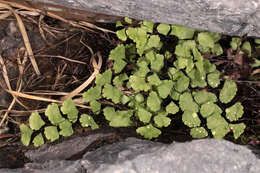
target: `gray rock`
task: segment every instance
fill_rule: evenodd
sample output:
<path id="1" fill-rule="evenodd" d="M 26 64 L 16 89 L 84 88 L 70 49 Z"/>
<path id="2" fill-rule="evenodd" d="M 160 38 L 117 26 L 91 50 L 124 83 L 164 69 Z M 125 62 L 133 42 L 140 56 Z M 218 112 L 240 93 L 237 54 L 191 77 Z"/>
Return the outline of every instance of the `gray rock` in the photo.
<path id="1" fill-rule="evenodd" d="M 94 151 L 86 153 L 81 159 L 73 161 L 71 160 L 57 160 L 57 158 L 50 158 L 43 162 L 27 163 L 23 169 L 10 170 L 4 169 L 0 170 L 1 173 L 18 173 L 22 172 L 29 173 L 60 173 L 80 173 L 84 172 L 97 173 L 149 173 L 153 172 L 164 173 L 215 173 L 260 173 L 260 161 L 252 151 L 248 147 L 235 144 L 225 140 L 208 139 L 198 140 L 194 140 L 190 142 L 180 143 L 164 144 L 133 138 L 129 138 L 123 141 L 109 145 L 104 146 Z"/>
<path id="2" fill-rule="evenodd" d="M 64 160 L 69 159 L 74 156 L 83 152 L 88 148 L 87 147 L 97 140 L 104 138 L 113 137 L 114 135 L 113 133 L 109 133 L 105 134 L 99 133 L 101 134 L 91 134 L 84 137 L 72 137 L 71 139 L 63 141 L 62 143 L 59 143 L 55 145 L 47 144 L 45 144 L 39 148 L 35 150 L 28 151 L 25 155 L 26 157 L 35 162 L 44 162 L 48 160 Z"/>
<path id="3" fill-rule="evenodd" d="M 168 145 L 160 144 L 162 145 L 155 144 L 155 146 L 149 146 L 149 144 L 142 145 L 140 140 L 129 138 L 127 141 L 105 147 L 91 153 L 87 153 L 84 157 L 89 166 L 97 164 L 99 168 L 91 169 L 90 167 L 86 167 L 90 172 L 99 173 L 99 172 L 106 173 L 136 173 L 153 172 L 172 173 L 176 172 L 181 173 L 209 173 L 207 172 L 215 173 L 229 173 L 233 172 L 240 173 L 260 173 L 260 160 L 246 147 L 237 145 L 227 141 L 223 140 L 207 139 L 209 140 L 195 140 L 191 142 L 181 143 L 175 143 Z M 112 153 L 106 154 L 107 151 L 113 151 Z M 95 158 L 94 156 L 104 156 Z M 84 160 L 82 160 L 83 164 Z"/>
<path id="4" fill-rule="evenodd" d="M 35 1 L 53 4 L 92 12 L 123 17 L 127 16 L 139 20 L 147 20 L 161 23 L 165 23 L 177 25 L 181 25 L 204 30 L 208 30 L 214 32 L 223 33 L 229 35 L 235 35 L 242 36 L 244 35 L 260 37 L 260 1 L 258 0 L 181 0 L 127 0 L 94 0 L 61 0 L 57 1 L 53 0 L 35 0 Z"/>

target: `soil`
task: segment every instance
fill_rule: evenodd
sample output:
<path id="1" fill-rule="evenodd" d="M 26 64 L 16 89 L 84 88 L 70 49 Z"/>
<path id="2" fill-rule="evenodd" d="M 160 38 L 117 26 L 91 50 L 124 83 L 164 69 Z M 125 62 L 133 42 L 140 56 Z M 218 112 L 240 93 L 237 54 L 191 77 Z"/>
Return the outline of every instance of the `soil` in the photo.
<path id="1" fill-rule="evenodd" d="M 98 30 L 94 32 L 84 29 L 76 27 L 72 27 L 71 25 L 49 17 L 44 17 L 41 22 L 43 31 L 39 30 L 38 24 L 39 20 L 39 16 L 23 16 L 22 19 L 24 23 L 41 75 L 37 75 L 29 59 L 24 65 L 24 72 L 22 76 L 23 81 L 22 88 L 23 93 L 33 93 L 38 96 L 59 100 L 63 93 L 69 93 L 87 80 L 94 70 L 90 62 L 92 54 L 87 47 L 88 46 L 92 49 L 94 53 L 100 52 L 102 56 L 103 62 L 102 71 L 109 67 L 106 61 L 110 51 L 120 42 L 115 38 L 115 34 Z M 240 58 L 240 62 L 235 62 L 231 59 L 224 57 L 213 58 L 208 55 L 204 56 L 212 60 L 227 78 L 231 78 L 238 82 L 239 90 L 238 96 L 234 99 L 241 101 L 245 106 L 245 117 L 241 120 L 247 124 L 247 128 L 243 137 L 235 141 L 230 135 L 225 138 L 240 144 L 249 144 L 255 147 L 259 147 L 260 143 L 260 138 L 256 136 L 260 134 L 260 119 L 259 114 L 260 103 L 259 82 L 253 82 L 251 74 L 255 72 L 254 78 L 259 78 L 260 71 L 258 72 L 250 66 L 251 61 L 245 56 Z M 19 141 L 20 134 L 18 125 L 22 123 L 28 123 L 28 117 L 32 111 L 37 110 L 41 113 L 49 103 L 33 99 L 18 98 L 24 106 L 16 103 L 9 112 L 8 118 L 5 124 L 8 130 L 0 134 L 0 168 L 14 168 L 23 167 L 24 163 L 29 162 L 23 153 L 32 148 L 23 146 Z M 6 66 L 9 79 L 12 89 L 16 91 L 19 78 L 19 69 L 18 60 L 23 58 L 25 48 L 21 34 L 15 18 L 12 16 L 0 21 L 0 53 Z M 174 125 L 164 129 L 162 134 L 156 141 L 167 143 L 174 141 L 182 142 L 191 140 L 189 133 L 188 128 L 181 124 L 181 119 L 172 117 L 178 126 Z M 4 79 L 3 75 L 0 75 L 0 82 L 1 86 L 0 93 L 1 120 L 3 114 L 9 106 L 12 100 L 12 96 L 3 90 L 8 87 Z M 109 143 L 128 137 L 133 137 L 142 138 L 136 133 L 134 128 L 113 129 L 118 138 L 111 139 Z M 116 30 L 114 24 L 97 24 L 98 26 L 112 31 Z M 229 47 L 225 44 L 232 38 L 224 35 L 222 45 L 227 48 L 224 52 L 230 51 Z M 103 118 L 98 120 L 104 130 L 111 129 Z M 89 150 L 102 146 L 108 142 L 98 142 L 90 146 Z M 78 128 L 76 135 L 89 132 L 89 128 Z M 254 50 L 254 56 L 259 56 L 259 50 Z M 82 108 L 78 111 L 86 113 L 89 111 Z M 248 40 L 253 43 L 252 38 Z M 49 91 L 48 95 L 45 91 Z"/>

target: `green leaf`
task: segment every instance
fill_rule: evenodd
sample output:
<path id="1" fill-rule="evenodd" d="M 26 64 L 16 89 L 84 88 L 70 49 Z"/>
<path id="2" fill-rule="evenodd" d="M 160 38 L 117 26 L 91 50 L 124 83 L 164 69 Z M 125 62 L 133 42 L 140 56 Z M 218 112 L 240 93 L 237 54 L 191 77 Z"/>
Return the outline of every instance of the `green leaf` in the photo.
<path id="1" fill-rule="evenodd" d="M 207 118 L 207 127 L 210 129 L 214 129 L 220 126 L 223 126 L 228 127 L 228 123 L 227 122 L 220 114 L 216 113 L 213 114 L 213 115 Z"/>
<path id="2" fill-rule="evenodd" d="M 129 79 L 128 78 L 127 74 L 123 73 L 117 76 L 113 79 L 113 84 L 117 87 L 123 87 L 124 80 L 125 81 Z"/>
<path id="3" fill-rule="evenodd" d="M 194 93 L 194 98 L 197 103 L 201 105 L 202 104 L 209 102 L 213 102 L 213 103 L 217 102 L 217 98 L 215 94 L 210 92 L 204 91 L 206 90 L 202 90 Z"/>
<path id="4" fill-rule="evenodd" d="M 125 95 L 124 94 L 121 98 L 121 102 L 122 104 L 126 104 L 130 101 L 130 97 L 129 97 Z"/>
<path id="5" fill-rule="evenodd" d="M 152 51 L 148 51 L 145 55 L 146 60 L 150 63 L 154 61 L 155 59 L 155 52 L 151 50 Z"/>
<path id="6" fill-rule="evenodd" d="M 111 69 L 109 69 L 104 72 L 105 73 L 99 74 L 97 76 L 95 82 L 96 85 L 103 86 L 106 84 L 110 84 L 111 82 L 112 77 L 112 73 Z"/>
<path id="7" fill-rule="evenodd" d="M 35 147 L 38 147 L 44 144 L 44 140 L 42 135 L 40 132 L 38 135 L 34 137 L 33 141 L 32 141 Z"/>
<path id="8" fill-rule="evenodd" d="M 237 90 L 237 86 L 235 82 L 231 80 L 226 80 L 223 87 L 220 92 L 219 98 L 222 103 L 228 103 L 235 97 Z"/>
<path id="9" fill-rule="evenodd" d="M 160 79 L 156 73 L 154 73 L 146 79 L 148 80 L 148 81 L 150 85 L 152 85 L 157 86 L 161 84 L 161 80 Z"/>
<path id="10" fill-rule="evenodd" d="M 140 93 L 136 95 L 135 96 L 135 101 L 138 103 L 142 103 L 144 100 L 144 98 L 142 94 Z"/>
<path id="11" fill-rule="evenodd" d="M 150 124 L 142 127 L 137 128 L 136 131 L 138 133 L 143 136 L 144 136 L 144 138 L 148 139 L 157 138 L 161 133 L 162 132 L 151 124 Z"/>
<path id="12" fill-rule="evenodd" d="M 161 100 L 157 94 L 156 92 L 152 91 L 149 93 L 149 95 L 147 99 L 147 105 L 151 111 L 155 112 L 160 110 L 161 106 Z"/>
<path id="13" fill-rule="evenodd" d="M 125 46 L 122 44 L 118 45 L 117 47 L 110 51 L 109 58 L 109 60 L 113 60 L 116 61 L 120 60 L 125 59 Z"/>
<path id="14" fill-rule="evenodd" d="M 180 97 L 181 94 L 175 91 L 172 91 L 170 95 L 170 96 L 173 100 L 178 101 Z"/>
<path id="15" fill-rule="evenodd" d="M 254 39 L 254 41 L 256 44 L 260 44 L 260 39 Z"/>
<path id="16" fill-rule="evenodd" d="M 128 17 L 126 17 L 124 18 L 125 22 L 127 22 L 128 24 L 132 24 L 132 19 Z"/>
<path id="17" fill-rule="evenodd" d="M 228 128 L 224 126 L 220 126 L 222 127 L 218 127 L 216 128 L 211 130 L 212 134 L 213 134 L 214 138 L 219 139 L 223 139 L 221 138 L 225 137 L 226 134 L 230 131 L 229 128 Z"/>
<path id="18" fill-rule="evenodd" d="M 220 73 L 217 69 L 216 71 L 208 74 L 207 77 L 208 84 L 213 88 L 214 88 L 218 87 L 220 83 L 220 78 L 219 80 L 220 74 Z"/>
<path id="19" fill-rule="evenodd" d="M 195 66 L 192 59 L 188 59 L 187 64 L 185 71 L 187 73 L 189 73 L 194 67 Z"/>
<path id="20" fill-rule="evenodd" d="M 71 100 L 73 99 L 68 99 L 64 101 L 61 108 L 62 113 L 67 115 L 67 118 L 73 123 L 75 123 L 77 121 L 78 117 L 78 111 L 73 101 Z"/>
<path id="21" fill-rule="evenodd" d="M 154 117 L 154 121 L 156 125 L 156 126 L 161 128 L 162 127 L 168 127 L 170 125 L 171 121 L 171 119 L 165 116 L 161 115 L 157 115 Z"/>
<path id="22" fill-rule="evenodd" d="M 184 69 L 188 64 L 188 60 L 190 59 L 179 57 L 178 56 L 177 61 L 174 62 L 174 66 L 178 69 Z"/>
<path id="23" fill-rule="evenodd" d="M 260 67 L 260 60 L 259 60 L 255 58 L 254 59 L 254 63 L 252 64 L 251 65 L 252 68 L 259 67 Z"/>
<path id="24" fill-rule="evenodd" d="M 155 48 L 160 48 L 161 42 L 160 41 L 160 37 L 157 35 L 152 35 L 148 40 L 146 47 L 146 49 Z"/>
<path id="25" fill-rule="evenodd" d="M 191 51 L 195 51 L 193 50 L 196 49 L 196 42 L 193 40 L 184 40 L 186 41 L 179 42 L 177 46 L 175 48 L 175 52 L 174 52 L 177 56 L 182 57 L 189 58 L 193 57 L 191 55 Z"/>
<path id="26" fill-rule="evenodd" d="M 190 77 L 191 81 L 191 87 L 193 88 L 198 87 L 203 88 L 207 86 L 207 84 L 204 78 L 203 74 L 200 73 L 198 69 L 194 68 L 188 73 L 186 74 Z"/>
<path id="27" fill-rule="evenodd" d="M 182 71 L 178 70 L 177 69 L 172 67 L 173 68 L 169 68 L 168 70 L 168 74 L 173 81 L 174 79 L 174 81 L 179 79 L 180 77 L 184 76 L 184 73 Z"/>
<path id="28" fill-rule="evenodd" d="M 59 139 L 59 133 L 56 126 L 47 126 L 49 127 L 45 127 L 44 132 L 45 135 L 47 139 L 51 141 L 52 142 L 58 139 Z"/>
<path id="29" fill-rule="evenodd" d="M 149 123 L 151 119 L 152 115 L 150 112 L 145 109 L 141 107 L 139 107 L 137 113 L 137 115 L 140 121 L 142 121 L 144 123 Z"/>
<path id="30" fill-rule="evenodd" d="M 158 92 L 160 97 L 164 99 L 167 98 L 168 95 L 170 94 L 173 87 L 173 82 L 170 80 L 162 80 L 162 82 L 157 88 Z"/>
<path id="31" fill-rule="evenodd" d="M 116 74 L 121 72 L 127 64 L 124 60 L 118 60 L 114 61 L 113 67 L 114 71 Z"/>
<path id="32" fill-rule="evenodd" d="M 42 119 L 38 112 L 34 112 L 30 115 L 29 120 L 29 124 L 31 129 L 34 130 L 39 130 L 44 124 L 45 126 L 45 123 Z"/>
<path id="33" fill-rule="evenodd" d="M 58 105 L 56 103 L 53 103 L 49 104 L 45 112 L 45 114 L 48 118 L 50 122 L 54 125 L 57 125 L 61 122 L 65 120 L 62 116 L 59 109 Z"/>
<path id="34" fill-rule="evenodd" d="M 169 103 L 166 107 L 166 112 L 170 114 L 175 114 L 179 111 L 179 107 L 173 102 Z"/>
<path id="35" fill-rule="evenodd" d="M 215 43 L 219 41 L 221 38 L 222 37 L 221 34 L 217 33 L 209 32 L 210 37 L 211 36 Z"/>
<path id="36" fill-rule="evenodd" d="M 229 124 L 230 128 L 232 129 L 234 138 L 237 139 L 239 138 L 237 137 L 241 137 L 240 136 L 244 131 L 246 127 L 247 126 L 243 123 L 238 123 L 240 124 Z"/>
<path id="37" fill-rule="evenodd" d="M 204 60 L 205 60 L 199 51 L 195 46 L 193 49 L 192 47 L 192 52 L 195 60 L 199 61 Z M 200 46 L 199 45 L 199 47 L 200 47 Z"/>
<path id="38" fill-rule="evenodd" d="M 160 24 L 157 26 L 157 30 L 160 34 L 167 35 L 169 33 L 170 29 L 170 25 L 166 24 Z"/>
<path id="39" fill-rule="evenodd" d="M 204 60 L 200 60 L 195 63 L 195 64 L 200 74 L 202 80 L 205 80 L 206 76 L 206 73 L 204 69 Z"/>
<path id="40" fill-rule="evenodd" d="M 116 31 L 116 34 L 119 39 L 123 41 L 126 41 L 127 39 L 127 37 L 125 31 L 126 31 L 124 27 L 123 29 Z"/>
<path id="41" fill-rule="evenodd" d="M 180 39 L 192 39 L 195 31 L 194 29 L 182 26 L 176 26 L 172 25 L 172 30 L 170 34 L 173 35 L 174 35 Z"/>
<path id="42" fill-rule="evenodd" d="M 213 50 L 212 48 L 212 52 L 218 56 L 222 54 L 223 54 L 223 50 L 220 44 L 218 42 L 216 45 L 215 43 Z"/>
<path id="43" fill-rule="evenodd" d="M 189 127 L 196 127 L 200 126 L 201 122 L 200 118 L 199 118 L 197 113 L 196 112 L 192 112 L 188 110 L 184 111 L 184 112 L 182 116 L 182 119 L 183 123 Z"/>
<path id="44" fill-rule="evenodd" d="M 136 92 L 143 91 L 147 91 L 151 89 L 151 86 L 147 83 L 146 82 L 144 77 L 140 77 L 135 75 L 131 75 L 129 81 L 131 86 Z"/>
<path id="45" fill-rule="evenodd" d="M 106 119 L 111 122 L 108 124 L 112 127 L 126 127 L 131 126 L 132 122 L 131 119 L 130 119 L 133 113 L 133 111 L 132 110 L 124 111 L 115 111 L 113 107 L 105 107 L 107 108 L 103 109 L 104 114 Z"/>
<path id="46" fill-rule="evenodd" d="M 104 87 L 103 92 L 103 96 L 108 99 L 111 99 L 114 103 L 118 104 L 120 101 L 123 94 L 124 93 L 120 90 L 116 88 L 109 84 L 106 84 Z"/>
<path id="47" fill-rule="evenodd" d="M 232 37 L 232 40 L 230 44 L 233 51 L 237 50 L 237 49 L 241 44 L 241 38 L 237 37 Z"/>
<path id="48" fill-rule="evenodd" d="M 155 56 L 155 60 L 151 62 L 151 68 L 156 72 L 160 72 L 160 71 L 164 65 L 164 56 L 160 54 L 156 54 Z"/>
<path id="49" fill-rule="evenodd" d="M 242 48 L 243 49 L 247 51 L 248 51 L 248 57 L 251 57 L 251 53 L 252 49 L 250 44 L 251 43 L 247 41 L 243 43 Z"/>
<path id="50" fill-rule="evenodd" d="M 101 94 L 101 86 L 97 85 L 97 86 L 89 88 L 86 92 L 83 93 L 83 101 L 85 102 L 89 102 L 99 99 Z"/>
<path id="51" fill-rule="evenodd" d="M 24 144 L 22 145 L 29 146 L 31 140 L 31 136 L 33 132 L 33 130 L 29 128 L 29 127 L 24 124 L 22 124 L 18 127 L 20 127 L 21 135 L 21 142 Z"/>
<path id="52" fill-rule="evenodd" d="M 216 70 L 216 65 L 211 63 L 208 59 L 205 59 L 203 60 L 204 64 L 204 68 L 206 73 L 210 73 L 218 70 Z"/>
<path id="53" fill-rule="evenodd" d="M 95 114 L 99 114 L 101 107 L 101 103 L 95 100 L 90 102 L 90 106 L 92 110 L 93 113 Z"/>
<path id="54" fill-rule="evenodd" d="M 178 92 L 182 92 L 188 89 L 189 83 L 190 82 L 189 78 L 184 75 L 180 77 L 177 81 L 177 83 L 175 88 Z"/>
<path id="55" fill-rule="evenodd" d="M 70 121 L 66 120 L 64 121 L 59 124 L 59 127 L 61 131 L 60 130 L 59 134 L 66 137 L 67 136 L 71 136 L 74 132 L 72 128 L 72 123 Z"/>
<path id="56" fill-rule="evenodd" d="M 199 109 L 198 105 L 194 101 L 191 94 L 187 92 L 186 92 L 180 96 L 179 103 L 181 110 L 183 111 L 198 112 L 199 110 Z"/>
<path id="57" fill-rule="evenodd" d="M 123 23 L 122 25 L 121 21 L 117 21 L 116 24 L 116 28 L 121 27 L 123 27 Z"/>
<path id="58" fill-rule="evenodd" d="M 151 71 L 150 70 L 148 67 L 148 64 L 145 60 L 141 59 L 139 59 L 137 63 L 138 68 L 139 67 L 137 72 L 134 74 L 141 77 L 146 77 L 147 73 Z"/>
<path id="59" fill-rule="evenodd" d="M 207 118 L 207 126 L 211 131 L 215 139 L 216 138 L 220 139 L 223 138 L 229 131 L 229 126 L 225 119 L 220 115 L 221 114 L 216 113 L 211 116 Z"/>
<path id="60" fill-rule="evenodd" d="M 148 32 L 152 33 L 153 31 L 154 23 L 149 21 L 143 21 L 142 24 L 141 28 L 142 27 L 143 28 Z"/>
<path id="61" fill-rule="evenodd" d="M 215 111 L 215 109 L 217 105 L 211 102 L 206 102 L 208 103 L 205 103 L 201 106 L 200 111 L 201 114 L 203 118 L 206 118 L 212 115 Z"/>
<path id="62" fill-rule="evenodd" d="M 164 57 L 167 59 L 171 58 L 173 56 L 171 52 L 167 50 L 166 50 L 164 54 Z"/>
<path id="63" fill-rule="evenodd" d="M 94 130 L 98 128 L 99 128 L 99 127 L 91 116 L 87 114 L 82 114 L 80 117 L 80 122 L 82 127 L 91 127 L 92 130 Z"/>
<path id="64" fill-rule="evenodd" d="M 235 121 L 242 117 L 244 112 L 243 109 L 243 107 L 241 103 L 240 102 L 236 102 L 235 104 L 225 110 L 227 119 L 229 119 L 231 121 Z"/>
<path id="65" fill-rule="evenodd" d="M 135 28 L 129 27 L 126 32 L 130 39 L 132 39 L 136 44 L 137 52 L 141 57 L 144 52 L 148 37 L 147 31 L 145 29 L 141 28 Z"/>
<path id="66" fill-rule="evenodd" d="M 197 39 L 200 45 L 204 47 L 214 48 L 214 41 L 211 35 L 207 32 L 202 32 L 198 34 L 198 38 Z"/>
<path id="67" fill-rule="evenodd" d="M 191 128 L 190 133 L 190 135 L 194 138 L 195 138 L 199 139 L 204 138 L 208 136 L 208 133 L 204 127 L 194 127 L 196 128 Z"/>

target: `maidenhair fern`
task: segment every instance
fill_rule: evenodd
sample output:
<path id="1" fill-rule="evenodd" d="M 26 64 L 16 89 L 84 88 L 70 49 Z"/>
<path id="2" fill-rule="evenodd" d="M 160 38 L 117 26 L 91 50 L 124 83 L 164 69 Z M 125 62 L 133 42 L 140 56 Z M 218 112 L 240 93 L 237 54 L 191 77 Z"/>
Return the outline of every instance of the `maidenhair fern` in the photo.
<path id="1" fill-rule="evenodd" d="M 90 127 L 93 129 L 99 128 L 92 117 L 85 114 L 82 114 L 79 119 L 78 114 L 78 110 L 72 100 L 68 99 L 68 100 L 64 101 L 60 109 L 56 103 L 49 104 L 45 112 L 45 117 L 46 115 L 49 121 L 44 121 L 41 116 L 38 112 L 34 112 L 30 115 L 29 120 L 29 128 L 27 125 L 23 124 L 20 125 L 21 135 L 21 140 L 24 145 L 28 146 L 32 140 L 32 142 L 35 147 L 39 147 L 45 143 L 45 138 L 53 142 L 57 140 L 62 136 L 66 137 L 71 136 L 74 132 L 73 128 L 73 124 L 79 120 L 82 126 L 83 127 Z M 32 139 L 33 132 L 35 137 Z"/>
<path id="2" fill-rule="evenodd" d="M 171 119 L 176 116 L 180 116 L 184 124 L 190 128 L 190 135 L 194 138 L 202 138 L 212 135 L 216 138 L 222 138 L 228 133 L 232 131 L 236 140 L 243 132 L 245 128 L 245 124 L 235 122 L 243 116 L 243 107 L 240 102 L 232 103 L 237 91 L 237 86 L 235 82 L 231 80 L 225 80 L 222 86 L 220 80 L 221 73 L 217 70 L 216 65 L 212 64 L 208 59 L 203 58 L 203 54 L 211 54 L 215 56 L 220 56 L 223 52 L 222 48 L 218 42 L 222 38 L 220 34 L 212 33 L 203 31 L 199 31 L 181 26 L 176 26 L 165 24 L 160 24 L 156 26 L 153 22 L 141 21 L 137 27 L 133 27 L 131 19 L 126 18 L 124 22 L 129 23 L 125 26 L 119 21 L 116 26 L 121 28 L 116 33 L 118 37 L 122 42 L 110 52 L 108 59 L 112 61 L 113 66 L 97 76 L 94 86 L 90 87 L 83 95 L 83 101 L 92 108 L 92 114 L 83 114 L 78 118 L 78 111 L 72 100 L 66 100 L 60 109 L 56 103 L 50 104 L 47 108 L 45 113 L 50 123 L 44 122 L 38 113 L 32 113 L 29 119 L 30 128 L 23 124 L 20 126 L 22 134 L 22 141 L 25 146 L 30 144 L 32 133 L 38 133 L 32 141 L 35 146 L 41 146 L 44 142 L 43 134 L 38 131 L 44 127 L 44 135 L 48 140 L 53 141 L 58 140 L 60 135 L 65 136 L 69 136 L 73 134 L 73 123 L 80 122 L 83 127 L 91 127 L 93 130 L 99 127 L 92 117 L 96 114 L 103 114 L 111 127 L 121 127 L 136 126 L 136 132 L 148 139 L 157 138 L 161 133 L 161 128 L 170 126 L 170 124 L 176 123 Z M 178 39 L 177 45 L 173 48 L 162 42 L 162 38 L 169 37 L 169 36 Z M 233 50 L 240 46 L 241 40 L 237 38 L 233 38 L 231 44 Z M 250 51 L 248 43 L 244 43 L 242 48 Z M 220 88 L 220 92 L 209 92 L 215 88 Z M 101 104 L 105 99 L 108 104 Z M 224 112 L 221 108 L 227 107 Z M 228 107 L 224 104 L 229 104 L 232 106 Z"/>

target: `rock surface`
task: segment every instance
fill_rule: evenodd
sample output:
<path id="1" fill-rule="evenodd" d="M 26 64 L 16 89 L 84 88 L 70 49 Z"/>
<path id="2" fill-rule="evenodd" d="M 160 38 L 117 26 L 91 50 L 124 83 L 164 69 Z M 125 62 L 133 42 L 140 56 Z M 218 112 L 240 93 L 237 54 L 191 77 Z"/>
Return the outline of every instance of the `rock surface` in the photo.
<path id="1" fill-rule="evenodd" d="M 126 17 L 125 16 L 140 20 L 147 20 L 161 23 L 165 23 L 177 25 L 182 25 L 194 28 L 232 35 L 244 36 L 244 35 L 260 37 L 260 0 L 183 0 L 130 0 L 94 0 L 58 0 L 60 1 L 52 0 L 33 0 L 35 1 L 53 4 L 67 7 L 82 10 L 109 15 Z"/>
<path id="2" fill-rule="evenodd" d="M 34 163 L 29 163 L 22 169 L 11 170 L 5 169 L 0 170 L 1 173 L 48 173 L 80 173 L 84 172 L 99 173 L 149 173 L 153 172 L 164 173 L 198 173 L 196 172 L 204 173 L 213 172 L 220 173 L 260 173 L 260 159 L 247 147 L 234 144 L 228 141 L 212 139 L 194 140 L 190 142 L 180 143 L 164 144 L 132 138 L 128 138 L 124 141 L 104 146 L 92 152 L 88 152 L 80 159 L 74 161 L 72 160 L 60 160 L 48 158 L 46 161 L 37 162 L 40 156 L 36 152 L 34 157 L 32 152 L 30 155 L 34 160 Z"/>

